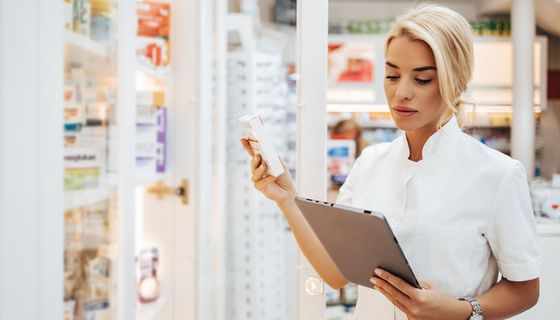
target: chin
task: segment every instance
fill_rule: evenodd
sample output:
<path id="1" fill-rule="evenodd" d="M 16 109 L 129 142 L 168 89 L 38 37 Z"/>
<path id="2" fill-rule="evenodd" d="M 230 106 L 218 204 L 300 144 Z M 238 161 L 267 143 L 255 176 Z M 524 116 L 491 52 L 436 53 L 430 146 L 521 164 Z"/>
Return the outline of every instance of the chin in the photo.
<path id="1" fill-rule="evenodd" d="M 403 131 L 413 131 L 422 127 L 422 124 L 418 121 L 414 119 L 404 119 L 397 116 L 392 115 L 393 120 L 395 123 L 396 127 Z"/>

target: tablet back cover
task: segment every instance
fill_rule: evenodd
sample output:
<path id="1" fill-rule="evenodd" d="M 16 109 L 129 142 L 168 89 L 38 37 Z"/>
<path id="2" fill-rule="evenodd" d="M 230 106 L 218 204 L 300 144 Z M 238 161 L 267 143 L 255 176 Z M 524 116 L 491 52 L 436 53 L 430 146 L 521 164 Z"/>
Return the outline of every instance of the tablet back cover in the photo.
<path id="1" fill-rule="evenodd" d="M 404 280 L 415 287 L 420 287 L 399 245 L 383 215 L 378 213 L 364 213 L 366 211 L 344 206 L 297 197 L 295 202 L 311 227 L 340 271 L 347 280 L 363 286 L 373 288 L 373 284 L 369 280 L 372 276 L 374 271 L 377 267 L 388 271 Z"/>

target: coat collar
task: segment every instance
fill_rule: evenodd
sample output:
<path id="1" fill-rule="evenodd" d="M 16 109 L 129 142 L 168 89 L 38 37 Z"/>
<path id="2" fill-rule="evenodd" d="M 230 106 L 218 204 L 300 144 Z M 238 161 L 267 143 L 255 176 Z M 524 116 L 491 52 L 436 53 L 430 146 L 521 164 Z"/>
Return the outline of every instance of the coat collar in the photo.
<path id="1" fill-rule="evenodd" d="M 422 159 L 420 162 L 431 157 L 436 154 L 446 146 L 453 137 L 462 132 L 458 125 L 458 122 L 455 116 L 452 116 L 446 123 L 427 140 L 423 148 L 422 153 Z M 401 138 L 402 155 L 407 161 L 413 162 L 408 159 L 410 155 L 410 151 L 408 143 L 405 134 Z"/>

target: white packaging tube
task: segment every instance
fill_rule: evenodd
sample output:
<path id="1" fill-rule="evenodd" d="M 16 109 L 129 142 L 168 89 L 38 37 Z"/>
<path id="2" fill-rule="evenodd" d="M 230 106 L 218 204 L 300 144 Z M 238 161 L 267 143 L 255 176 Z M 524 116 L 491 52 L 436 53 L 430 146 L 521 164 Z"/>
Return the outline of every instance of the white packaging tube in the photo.
<path id="1" fill-rule="evenodd" d="M 267 174 L 274 176 L 278 176 L 285 172 L 280 159 L 274 147 L 273 142 L 267 132 L 260 117 L 255 115 L 247 115 L 240 118 L 239 119 L 242 130 L 244 136 L 249 142 L 254 154 L 260 154 L 262 158 L 266 163 L 268 167 Z"/>

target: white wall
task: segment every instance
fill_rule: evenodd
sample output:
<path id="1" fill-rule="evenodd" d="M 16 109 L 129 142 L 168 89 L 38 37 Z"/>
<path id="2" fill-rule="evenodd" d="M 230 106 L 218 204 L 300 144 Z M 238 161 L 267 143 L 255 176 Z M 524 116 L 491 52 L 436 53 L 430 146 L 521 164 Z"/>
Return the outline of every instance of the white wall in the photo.
<path id="1" fill-rule="evenodd" d="M 62 1 L 28 0 L 14 1 L 0 0 L 0 105 L 0 320 L 23 319 L 61 319 L 63 295 L 63 262 L 62 153 L 63 140 L 62 125 L 62 56 Z"/>

